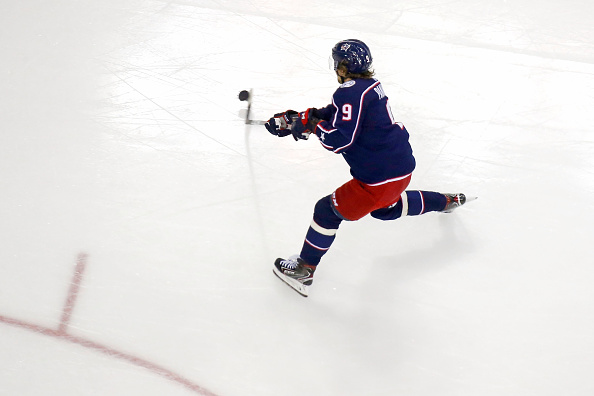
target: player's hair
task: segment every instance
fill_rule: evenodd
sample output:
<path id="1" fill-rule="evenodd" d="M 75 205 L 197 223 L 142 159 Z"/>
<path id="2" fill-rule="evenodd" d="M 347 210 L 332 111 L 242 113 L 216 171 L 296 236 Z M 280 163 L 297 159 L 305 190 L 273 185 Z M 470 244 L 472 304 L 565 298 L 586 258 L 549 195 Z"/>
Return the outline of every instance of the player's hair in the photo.
<path id="1" fill-rule="evenodd" d="M 374 77 L 376 72 L 372 69 L 368 69 L 361 73 L 352 73 L 348 72 L 348 68 L 347 66 L 348 62 L 345 60 L 343 60 L 339 62 L 338 68 L 339 68 L 346 71 L 346 78 L 356 79 L 357 78 L 366 79 L 370 79 Z"/>

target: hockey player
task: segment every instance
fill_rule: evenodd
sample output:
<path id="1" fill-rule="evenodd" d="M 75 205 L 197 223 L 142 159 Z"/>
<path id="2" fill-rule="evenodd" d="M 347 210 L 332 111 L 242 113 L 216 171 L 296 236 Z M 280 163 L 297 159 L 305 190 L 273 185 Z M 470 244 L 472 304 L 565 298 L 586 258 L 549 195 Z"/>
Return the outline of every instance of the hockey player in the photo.
<path id="1" fill-rule="evenodd" d="M 375 218 L 383 220 L 393 220 L 405 215 L 412 216 L 432 212 L 450 212 L 467 201 L 464 194 L 444 194 L 427 191 L 404 191 L 410 182 L 415 163 L 406 128 L 394 120 L 387 97 L 381 84 L 374 76 L 371 53 L 367 45 L 359 40 L 350 39 L 338 42 L 332 49 L 333 67 L 340 85 L 332 97 L 332 103 L 322 109 L 310 108 L 301 113 L 291 110 L 273 115 L 265 126 L 271 134 L 281 137 L 292 135 L 296 140 L 308 138 L 311 133 L 315 134 L 324 148 L 343 156 L 350 167 L 352 179 L 327 196 L 320 199 L 315 206 L 313 217 L 300 253 L 287 259 L 280 258 L 275 261 L 273 271 L 282 280 L 303 296 L 307 296 L 317 266 L 334 241 L 338 228 L 342 221 L 355 221 L 369 214 Z"/>

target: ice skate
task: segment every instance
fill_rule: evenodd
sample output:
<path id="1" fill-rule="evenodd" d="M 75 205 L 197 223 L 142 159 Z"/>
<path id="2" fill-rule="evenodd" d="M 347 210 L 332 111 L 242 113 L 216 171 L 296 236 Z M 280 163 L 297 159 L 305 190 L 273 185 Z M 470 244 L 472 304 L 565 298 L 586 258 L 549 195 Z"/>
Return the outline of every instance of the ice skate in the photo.
<path id="1" fill-rule="evenodd" d="M 440 212 L 445 213 L 450 213 L 460 206 L 464 205 L 467 202 L 477 199 L 477 197 L 471 197 L 467 198 L 462 192 L 457 194 L 444 194 L 447 200 L 445 208 Z"/>
<path id="2" fill-rule="evenodd" d="M 292 256 L 288 259 L 279 258 L 275 261 L 273 271 L 276 276 L 304 297 L 308 297 L 308 287 L 312 285 L 315 267 L 307 264 L 298 256 Z"/>

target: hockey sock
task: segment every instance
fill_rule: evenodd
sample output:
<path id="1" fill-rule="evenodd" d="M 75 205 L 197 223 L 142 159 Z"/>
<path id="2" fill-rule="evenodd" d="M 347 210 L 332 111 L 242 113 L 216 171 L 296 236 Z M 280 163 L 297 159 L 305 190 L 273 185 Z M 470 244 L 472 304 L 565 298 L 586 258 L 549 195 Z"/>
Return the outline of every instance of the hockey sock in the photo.
<path id="1" fill-rule="evenodd" d="M 440 211 L 444 209 L 447 202 L 446 198 L 442 193 L 427 191 L 412 190 L 410 191 L 406 191 L 401 195 L 401 199 L 394 205 L 371 212 L 371 216 L 383 220 L 393 220 L 403 216 L 415 216 L 434 211 Z"/>
<path id="2" fill-rule="evenodd" d="M 331 196 L 326 196 L 318 201 L 315 207 L 313 219 L 311 224 L 307 232 L 300 256 L 306 263 L 314 266 L 318 265 L 323 255 L 327 252 L 334 240 L 338 228 L 342 220 L 335 212 L 332 207 Z"/>

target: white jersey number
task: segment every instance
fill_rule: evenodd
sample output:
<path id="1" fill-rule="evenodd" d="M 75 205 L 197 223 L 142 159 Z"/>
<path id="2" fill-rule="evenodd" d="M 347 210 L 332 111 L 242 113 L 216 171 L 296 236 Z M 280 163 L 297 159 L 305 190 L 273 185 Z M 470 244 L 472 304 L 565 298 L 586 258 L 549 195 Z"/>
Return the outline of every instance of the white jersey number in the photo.
<path id="1" fill-rule="evenodd" d="M 344 104 L 342 107 L 342 114 L 343 112 L 342 120 L 345 121 L 351 121 L 352 119 L 352 111 L 353 109 L 351 104 Z"/>

